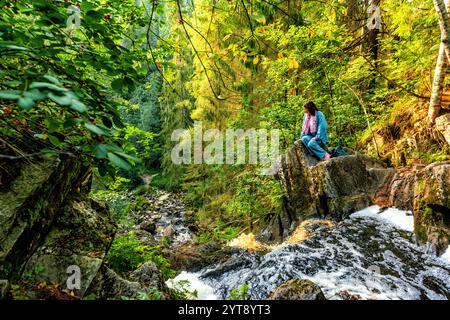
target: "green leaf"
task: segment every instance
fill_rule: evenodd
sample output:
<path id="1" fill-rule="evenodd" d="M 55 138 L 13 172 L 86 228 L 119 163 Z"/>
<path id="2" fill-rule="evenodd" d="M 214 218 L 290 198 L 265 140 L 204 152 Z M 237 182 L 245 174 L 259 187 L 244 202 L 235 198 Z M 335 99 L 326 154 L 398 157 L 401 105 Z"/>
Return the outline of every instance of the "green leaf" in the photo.
<path id="1" fill-rule="evenodd" d="M 18 105 L 22 108 L 26 110 L 27 110 L 31 109 L 34 104 L 34 100 L 28 97 L 20 97 L 18 100 Z"/>
<path id="2" fill-rule="evenodd" d="M 73 99 L 72 101 L 71 108 L 74 110 L 82 113 L 86 111 L 87 109 L 86 105 L 81 102 L 78 100 Z"/>
<path id="3" fill-rule="evenodd" d="M 40 82 L 34 82 L 30 85 L 30 89 L 46 89 L 55 91 L 60 92 L 64 92 L 68 91 L 66 88 L 60 87 L 52 83 Z"/>
<path id="4" fill-rule="evenodd" d="M 115 79 L 115 80 L 111 82 L 111 86 L 113 89 L 114 90 L 119 92 L 121 91 L 123 86 L 124 86 L 124 81 L 121 79 Z"/>
<path id="5" fill-rule="evenodd" d="M 25 97 L 28 97 L 36 101 L 39 100 L 44 100 L 47 96 L 47 94 L 38 90 L 39 89 L 32 89 L 34 90 L 26 91 L 24 94 Z"/>
<path id="6" fill-rule="evenodd" d="M 108 152 L 106 146 L 103 144 L 96 144 L 93 149 L 93 153 L 97 158 L 101 159 L 106 157 Z"/>
<path id="7" fill-rule="evenodd" d="M 59 130 L 62 123 L 57 120 L 50 118 L 46 118 L 44 121 L 44 123 L 47 127 L 49 132 L 54 132 Z"/>
<path id="8" fill-rule="evenodd" d="M 51 91 L 48 95 L 49 98 L 56 103 L 63 106 L 67 106 L 72 104 L 72 102 L 73 98 L 71 96 L 67 95 L 60 96 L 60 95 L 55 94 L 52 92 Z"/>
<path id="9" fill-rule="evenodd" d="M 56 78 L 52 76 L 48 75 L 46 75 L 42 77 L 54 84 L 57 85 L 61 86 L 61 85 L 60 81 Z"/>
<path id="10" fill-rule="evenodd" d="M 3 90 L 5 91 L 0 91 L 0 99 L 7 100 L 16 100 L 20 98 L 20 91 L 18 90 Z"/>
<path id="11" fill-rule="evenodd" d="M 6 45 L 5 47 L 8 49 L 22 51 L 29 50 L 28 48 L 14 45 Z"/>
<path id="12" fill-rule="evenodd" d="M 125 160 L 122 158 L 118 156 L 113 153 L 109 153 L 107 154 L 110 161 L 116 165 L 116 166 L 125 170 L 129 170 L 131 169 L 131 165 Z"/>
<path id="13" fill-rule="evenodd" d="M 116 152 L 116 154 L 128 159 L 129 159 L 136 162 L 140 162 L 141 161 L 137 158 L 122 152 Z"/>
<path id="14" fill-rule="evenodd" d="M 95 125 L 90 123 L 85 123 L 84 126 L 89 130 L 94 133 L 98 135 L 104 135 L 105 133 L 102 129 Z"/>
<path id="15" fill-rule="evenodd" d="M 90 2 L 84 1 L 81 4 L 81 10 L 85 12 L 89 11 L 96 8 L 98 6 L 95 4 Z"/>
<path id="16" fill-rule="evenodd" d="M 77 121 L 75 119 L 70 117 L 71 118 L 67 118 L 64 123 L 63 126 L 66 129 L 70 128 L 76 125 L 77 123 Z"/>
<path id="17" fill-rule="evenodd" d="M 49 140 L 54 146 L 59 147 L 61 146 L 61 142 L 57 137 L 50 135 L 48 137 Z"/>
<path id="18" fill-rule="evenodd" d="M 43 139 L 43 140 L 47 139 L 47 135 L 45 134 L 35 134 L 32 136 L 39 139 Z"/>

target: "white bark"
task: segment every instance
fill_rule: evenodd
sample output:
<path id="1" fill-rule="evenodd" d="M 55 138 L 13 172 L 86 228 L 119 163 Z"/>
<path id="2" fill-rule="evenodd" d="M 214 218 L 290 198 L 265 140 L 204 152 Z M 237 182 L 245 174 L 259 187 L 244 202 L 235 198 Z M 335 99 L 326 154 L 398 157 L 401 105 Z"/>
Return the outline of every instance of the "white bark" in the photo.
<path id="1" fill-rule="evenodd" d="M 445 48 L 447 58 L 450 62 L 450 23 L 449 16 L 446 5 L 444 1 L 445 0 L 433 0 L 436 12 L 438 16 L 438 19 L 441 32 L 441 40 Z"/>
<path id="2" fill-rule="evenodd" d="M 446 71 L 447 62 L 445 46 L 441 43 L 438 57 L 435 69 L 434 78 L 432 87 L 432 91 L 428 111 L 428 120 L 432 125 L 435 121 L 436 117 L 439 115 L 441 108 L 443 89 L 443 87 Z"/>
<path id="3" fill-rule="evenodd" d="M 438 16 L 441 33 L 441 44 L 435 70 L 430 101 L 428 112 L 428 119 L 431 124 L 434 124 L 436 117 L 440 114 L 442 100 L 443 86 L 446 73 L 446 68 L 450 59 L 450 23 L 449 16 L 450 8 L 449 1 L 439 0 L 433 0 L 436 12 Z"/>

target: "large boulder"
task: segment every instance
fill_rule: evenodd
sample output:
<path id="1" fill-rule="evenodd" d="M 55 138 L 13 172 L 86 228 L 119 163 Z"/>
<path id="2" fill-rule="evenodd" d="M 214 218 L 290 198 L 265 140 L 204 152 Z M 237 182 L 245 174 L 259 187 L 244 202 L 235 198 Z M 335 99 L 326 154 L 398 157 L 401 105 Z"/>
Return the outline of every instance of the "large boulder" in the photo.
<path id="1" fill-rule="evenodd" d="M 81 162 L 72 157 L 61 157 L 54 159 L 40 159 L 36 162 L 26 161 L 16 161 L 2 160 L 0 164 L 0 179 L 2 183 L 0 190 L 0 278 L 17 279 L 22 274 L 25 264 L 44 239 L 52 227 L 55 217 L 59 214 L 69 193 L 77 192 L 86 187 L 90 182 L 91 173 L 88 167 L 84 166 Z"/>
<path id="2" fill-rule="evenodd" d="M 25 267 L 24 273 L 32 276 L 32 281 L 50 283 L 72 291 L 82 297 L 98 272 L 116 232 L 116 226 L 108 210 L 94 201 L 83 197 L 78 196 L 68 200 L 56 218 L 52 228 L 39 247 L 30 258 Z M 80 271 L 80 288 L 72 288 L 67 286 L 67 281 L 70 275 L 74 273 L 75 268 Z M 35 270 L 41 270 L 36 274 Z"/>
<path id="3" fill-rule="evenodd" d="M 0 279 L 1 283 L 21 284 L 31 289 L 27 296 L 31 298 L 40 296 L 36 290 L 47 285 L 66 292 L 65 296 L 82 296 L 96 275 L 111 244 L 117 228 L 107 208 L 88 198 L 92 180 L 92 170 L 78 158 L 67 155 L 61 155 L 53 158 L 24 158 L 0 159 Z M 1 152 L 9 155 L 12 150 L 6 149 Z"/>
<path id="4" fill-rule="evenodd" d="M 155 265 L 151 261 L 144 264 L 130 275 L 130 279 L 126 279 L 104 265 L 100 269 L 96 276 L 93 280 L 86 294 L 96 299 L 115 300 L 120 300 L 124 298 L 135 300 L 136 299 L 150 299 L 154 294 L 153 298 L 158 299 L 166 299 L 169 297 L 167 288 L 165 284 L 162 280 L 162 275 Z"/>
<path id="5" fill-rule="evenodd" d="M 427 242 L 435 253 L 440 254 L 449 246 L 450 237 L 450 161 L 446 162 L 433 164 L 426 167 L 421 171 L 417 173 L 414 188 L 414 193 L 413 208 L 415 233 L 421 242 Z"/>
<path id="6" fill-rule="evenodd" d="M 130 278 L 132 280 L 140 283 L 148 287 L 153 288 L 158 288 L 158 289 L 162 287 L 164 283 L 160 272 L 154 262 L 149 261 L 145 263 L 136 270 L 131 273 Z"/>
<path id="7" fill-rule="evenodd" d="M 292 279 L 287 281 L 278 287 L 272 292 L 268 295 L 268 300 L 326 300 L 321 288 L 311 281 L 304 279 Z"/>
<path id="8" fill-rule="evenodd" d="M 323 161 L 309 169 L 312 193 L 316 202 L 316 207 L 318 212 L 321 217 L 326 217 L 331 215 L 331 217 L 339 220 L 346 217 L 350 214 L 371 205 L 376 192 L 393 170 L 387 168 L 380 162 L 360 154 L 353 154 L 351 155 L 334 158 L 328 161 Z"/>
<path id="9" fill-rule="evenodd" d="M 308 155 L 301 143 L 296 142 L 295 146 L 284 155 L 280 157 L 277 176 L 281 183 L 285 194 L 282 214 L 275 217 L 269 225 L 260 235 L 260 240 L 271 241 L 278 241 L 283 239 L 287 236 L 303 221 L 312 217 L 324 218 L 340 220 L 346 217 L 353 212 L 360 210 L 372 204 L 376 192 L 379 188 L 392 173 L 393 169 L 388 168 L 381 162 L 369 157 L 359 154 L 351 153 L 347 155 L 320 162 Z"/>

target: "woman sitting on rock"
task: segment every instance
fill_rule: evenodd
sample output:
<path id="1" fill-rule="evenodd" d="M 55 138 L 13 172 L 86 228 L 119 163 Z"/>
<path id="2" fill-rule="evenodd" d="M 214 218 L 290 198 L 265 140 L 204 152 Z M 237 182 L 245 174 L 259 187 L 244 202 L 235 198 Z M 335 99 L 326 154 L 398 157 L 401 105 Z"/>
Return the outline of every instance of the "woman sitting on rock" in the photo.
<path id="1" fill-rule="evenodd" d="M 305 146 L 310 154 L 316 157 L 320 160 L 326 160 L 330 159 L 330 154 L 324 150 L 325 146 L 328 142 L 327 133 L 327 123 L 325 117 L 322 112 L 318 110 L 317 106 L 311 101 L 309 101 L 304 104 L 304 112 L 301 139 L 302 142 Z"/>

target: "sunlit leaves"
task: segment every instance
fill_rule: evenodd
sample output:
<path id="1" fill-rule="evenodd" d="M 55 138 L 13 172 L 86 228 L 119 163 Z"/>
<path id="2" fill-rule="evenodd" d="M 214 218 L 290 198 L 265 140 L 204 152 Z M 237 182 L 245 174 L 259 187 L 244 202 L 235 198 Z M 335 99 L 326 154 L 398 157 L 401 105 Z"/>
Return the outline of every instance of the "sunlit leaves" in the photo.
<path id="1" fill-rule="evenodd" d="M 264 16 L 257 16 L 256 18 L 255 16 L 255 20 L 259 23 L 262 24 L 266 24 L 267 20 L 266 22 L 266 17 Z"/>
<path id="2" fill-rule="evenodd" d="M 288 66 L 289 64 L 289 69 L 297 69 L 299 68 L 299 64 L 297 60 L 295 59 L 289 59 Z"/>

